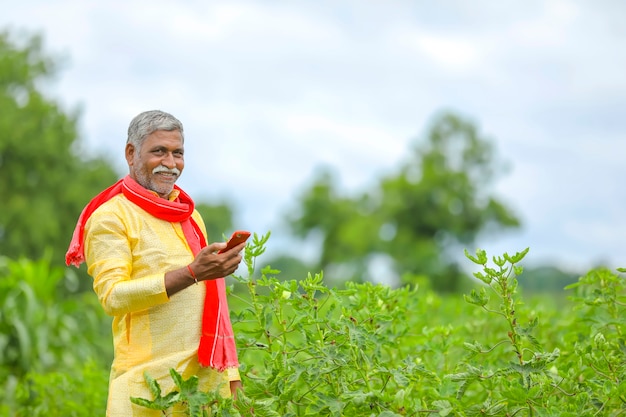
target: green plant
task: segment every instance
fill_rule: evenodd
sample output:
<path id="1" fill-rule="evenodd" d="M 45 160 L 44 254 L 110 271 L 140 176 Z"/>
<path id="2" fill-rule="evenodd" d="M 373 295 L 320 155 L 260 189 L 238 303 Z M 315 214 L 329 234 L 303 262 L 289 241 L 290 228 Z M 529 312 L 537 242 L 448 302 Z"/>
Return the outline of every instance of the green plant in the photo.
<path id="1" fill-rule="evenodd" d="M 110 341 L 103 341 L 105 332 L 109 332 L 110 319 L 106 317 L 95 299 L 84 294 L 74 292 L 77 287 L 72 271 L 59 267 L 52 266 L 48 255 L 38 260 L 0 258 L 0 382 L 0 401 L 12 407 L 18 383 L 22 383 L 27 374 L 32 377 L 35 373 L 46 374 L 61 370 L 67 372 L 81 368 L 86 360 L 95 360 L 103 367 L 109 364 L 112 353 Z"/>
<path id="2" fill-rule="evenodd" d="M 307 274 L 302 280 L 278 280 L 279 271 L 267 267 L 257 270 L 256 263 L 270 235 L 255 236 L 245 249 L 246 276 L 236 276 L 230 295 L 231 312 L 241 363 L 240 371 L 244 388 L 235 401 L 196 391 L 193 380 L 183 381 L 173 373 L 177 386 L 176 392 L 163 394 L 153 385 L 154 399 L 139 400 L 146 406 L 160 407 L 167 416 L 178 410 L 187 415 L 282 416 L 534 416 L 582 416 L 613 417 L 626 415 L 625 374 L 625 285 L 622 277 L 605 270 L 592 271 L 572 287 L 578 292 L 560 312 L 532 300 L 523 300 L 518 292 L 517 279 L 524 272 L 520 264 L 529 250 L 488 259 L 484 250 L 465 256 L 483 269 L 475 273 L 476 287 L 461 304 L 456 296 L 441 297 L 431 291 L 413 287 L 394 288 L 370 283 L 346 283 L 342 290 L 324 285 L 323 274 Z"/>
<path id="3" fill-rule="evenodd" d="M 247 277 L 236 276 L 236 280 L 248 289 L 246 297 L 230 293 L 243 306 L 233 317 L 242 365 L 241 370 L 245 389 L 233 404 L 243 415 L 274 416 L 290 416 L 303 415 L 316 416 L 365 415 L 398 416 L 415 412 L 421 405 L 419 386 L 425 381 L 438 382 L 437 376 L 414 356 L 405 354 L 402 345 L 403 338 L 410 338 L 412 329 L 407 318 L 408 309 L 416 299 L 415 290 L 408 287 L 395 290 L 388 287 L 369 283 L 348 285 L 342 290 L 328 288 L 323 283 L 322 274 L 309 274 L 302 280 L 279 281 L 275 276 L 280 272 L 267 267 L 262 269 L 259 278 L 255 277 L 255 259 L 264 252 L 269 234 L 261 237 L 255 235 L 246 248 L 244 259 L 249 272 Z M 175 392 L 165 395 L 167 407 L 184 402 Z M 144 406 L 158 406 L 160 394 L 152 400 L 139 400 Z"/>
<path id="4" fill-rule="evenodd" d="M 565 288 L 575 290 L 575 294 L 570 298 L 575 302 L 576 317 L 568 327 L 566 335 L 573 345 L 567 358 L 570 377 L 574 378 L 573 387 L 581 393 L 579 402 L 585 401 L 597 415 L 626 415 L 626 281 L 624 277 L 606 268 L 591 270 L 576 283 Z M 625 268 L 619 268 L 619 272 L 626 272 Z"/>
<path id="5" fill-rule="evenodd" d="M 485 284 L 479 291 L 473 290 L 469 296 L 465 295 L 465 300 L 471 304 L 478 306 L 491 315 L 506 322 L 506 337 L 502 337 L 490 346 L 484 346 L 481 342 L 466 343 L 465 347 L 470 353 L 468 359 L 461 364 L 463 371 L 449 376 L 453 381 L 460 382 L 457 398 L 465 410 L 465 415 L 499 415 L 506 412 L 514 416 L 524 410 L 531 416 L 547 408 L 550 396 L 545 394 L 554 391 L 557 386 L 547 367 L 561 355 L 557 347 L 551 352 L 545 352 L 534 334 L 538 321 L 537 317 L 530 318 L 525 326 L 521 324 L 520 311 L 521 301 L 516 298 L 517 278 L 524 269 L 518 265 L 528 252 L 528 248 L 512 256 L 506 253 L 500 257 L 492 257 L 493 266 L 489 266 L 487 254 L 484 250 L 478 250 L 475 257 L 465 251 L 466 257 L 474 263 L 482 267 L 482 272 L 477 272 L 473 275 Z M 485 356 L 493 354 L 499 347 L 512 352 L 512 357 L 500 356 L 494 361 L 484 360 Z M 497 309 L 490 302 L 489 293 L 496 296 L 498 304 Z M 478 382 L 479 388 L 468 392 L 473 382 Z M 471 405 L 461 400 L 469 393 Z"/>
<path id="6" fill-rule="evenodd" d="M 109 371 L 93 360 L 89 360 L 80 368 L 44 373 L 30 372 L 21 379 L 17 387 L 15 398 L 15 414 L 6 414 L 18 417 L 91 417 L 97 415 L 103 415 L 106 407 L 107 393 L 106 387 L 108 382 Z"/>
<path id="7" fill-rule="evenodd" d="M 417 357 L 403 352 L 402 339 L 411 337 L 408 316 L 416 299 L 416 290 L 408 287 L 396 289 L 370 283 L 347 283 L 345 290 L 325 287 L 322 274 L 309 274 L 302 280 L 279 280 L 275 277 L 279 272 L 268 267 L 261 270 L 260 278 L 255 278 L 254 261 L 268 237 L 259 238 L 255 237 L 245 259 L 248 270 L 248 278 L 237 277 L 237 281 L 247 286 L 249 298 L 242 301 L 245 306 L 236 317 L 242 361 L 250 365 L 245 368 L 245 392 L 241 405 L 250 415 L 256 408 L 256 404 L 271 405 L 276 415 L 284 416 L 359 415 L 402 415 L 420 408 L 420 397 L 417 393 L 418 387 L 425 381 L 436 382 L 438 378 L 433 371 L 420 364 Z"/>
<path id="8" fill-rule="evenodd" d="M 170 374 L 175 383 L 177 389 L 163 396 L 158 382 L 147 373 L 144 375 L 147 384 L 154 398 L 150 400 L 142 398 L 133 397 L 129 400 L 135 404 L 148 408 L 162 411 L 164 415 L 171 415 L 167 413 L 179 405 L 185 415 L 192 417 L 225 416 L 223 417 L 235 416 L 239 416 L 238 412 L 232 408 L 232 400 L 229 398 L 222 398 L 217 392 L 203 392 L 198 390 L 198 376 L 192 376 L 186 380 L 174 369 L 170 369 Z"/>

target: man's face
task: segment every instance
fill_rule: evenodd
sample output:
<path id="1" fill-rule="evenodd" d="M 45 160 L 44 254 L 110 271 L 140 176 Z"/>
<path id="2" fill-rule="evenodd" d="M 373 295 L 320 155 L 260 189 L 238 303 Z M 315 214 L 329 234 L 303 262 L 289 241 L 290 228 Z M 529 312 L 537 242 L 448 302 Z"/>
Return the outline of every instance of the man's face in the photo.
<path id="1" fill-rule="evenodd" d="M 129 167 L 131 177 L 145 188 L 154 191 L 162 198 L 167 198 L 171 192 L 176 181 L 184 169 L 184 152 L 183 141 L 179 131 L 166 131 L 160 130 L 148 135 L 139 149 L 129 143 L 126 147 L 126 157 Z"/>

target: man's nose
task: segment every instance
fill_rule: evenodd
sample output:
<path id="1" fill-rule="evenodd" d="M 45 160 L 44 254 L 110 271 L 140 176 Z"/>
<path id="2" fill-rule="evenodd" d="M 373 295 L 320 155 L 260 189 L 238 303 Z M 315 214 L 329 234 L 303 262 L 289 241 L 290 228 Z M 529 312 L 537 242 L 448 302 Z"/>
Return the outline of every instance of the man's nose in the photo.
<path id="1" fill-rule="evenodd" d="M 164 156 L 164 157 L 161 164 L 170 169 L 172 169 L 176 167 L 176 162 L 173 153 L 169 152 Z"/>

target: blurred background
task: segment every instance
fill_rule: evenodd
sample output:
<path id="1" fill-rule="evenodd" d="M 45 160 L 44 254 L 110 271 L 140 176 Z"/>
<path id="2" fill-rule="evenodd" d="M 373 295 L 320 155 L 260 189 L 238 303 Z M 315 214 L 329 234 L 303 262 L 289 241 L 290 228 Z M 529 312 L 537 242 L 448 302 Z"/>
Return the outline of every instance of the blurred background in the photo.
<path id="1" fill-rule="evenodd" d="M 220 240 L 237 228 L 272 234 L 264 260 L 294 280 L 311 271 L 324 270 L 327 281 L 368 280 L 395 285 L 418 282 L 444 292 L 460 290 L 469 265 L 462 252 L 481 248 L 493 255 L 531 249 L 525 261 L 528 288 L 558 290 L 593 266 L 624 267 L 622 238 L 626 235 L 626 195 L 620 189 L 626 145 L 626 26 L 622 25 L 626 5 L 617 0 L 594 3 L 572 0 L 496 2 L 355 1 L 115 1 L 103 2 L 26 0 L 3 5 L 0 25 L 0 254 L 13 258 L 47 256 L 60 265 L 80 210 L 95 194 L 128 172 L 123 155 L 127 125 L 138 112 L 159 108 L 175 115 L 185 124 L 186 169 L 179 183 L 196 201 L 208 225 L 211 240 Z"/>

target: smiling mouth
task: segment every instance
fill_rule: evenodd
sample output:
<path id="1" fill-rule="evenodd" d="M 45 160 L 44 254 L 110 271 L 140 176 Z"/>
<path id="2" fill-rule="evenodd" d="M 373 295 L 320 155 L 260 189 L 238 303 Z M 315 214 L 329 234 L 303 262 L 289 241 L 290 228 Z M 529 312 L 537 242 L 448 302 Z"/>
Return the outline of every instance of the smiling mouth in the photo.
<path id="1" fill-rule="evenodd" d="M 160 176 L 165 179 L 172 180 L 170 179 L 175 179 L 179 176 L 177 174 L 173 173 L 160 172 L 155 174 L 155 175 Z"/>

